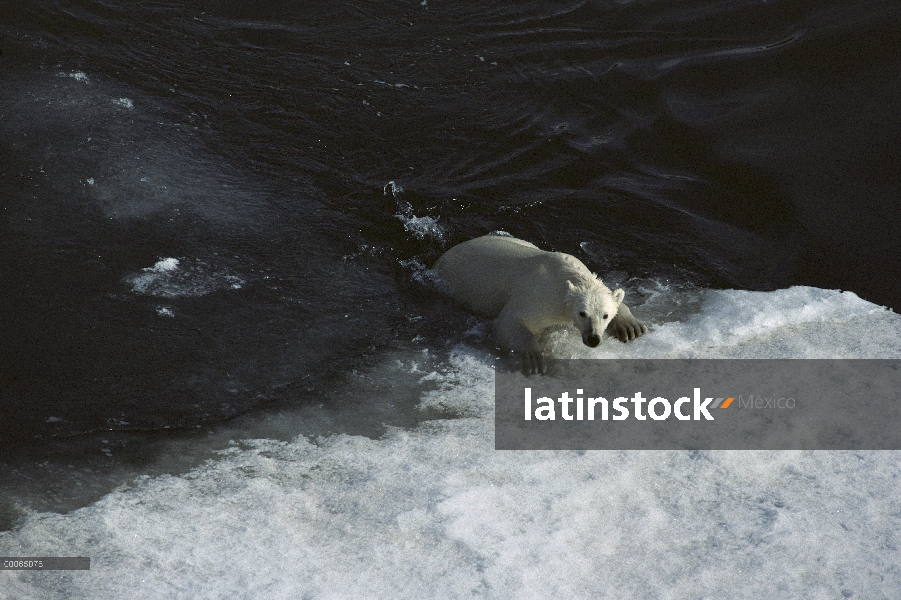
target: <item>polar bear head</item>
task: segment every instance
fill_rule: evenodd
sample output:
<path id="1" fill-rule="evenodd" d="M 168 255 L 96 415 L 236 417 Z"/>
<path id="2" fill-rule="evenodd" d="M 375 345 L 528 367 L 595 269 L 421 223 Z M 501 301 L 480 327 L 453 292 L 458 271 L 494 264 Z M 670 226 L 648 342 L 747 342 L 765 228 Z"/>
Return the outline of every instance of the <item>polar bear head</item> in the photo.
<path id="1" fill-rule="evenodd" d="M 601 335 L 614 317 L 624 297 L 624 291 L 620 289 L 612 291 L 596 278 L 575 284 L 567 280 L 568 288 L 566 296 L 567 303 L 571 310 L 574 325 L 579 329 L 584 344 L 592 348 L 598 346 L 601 340 Z"/>

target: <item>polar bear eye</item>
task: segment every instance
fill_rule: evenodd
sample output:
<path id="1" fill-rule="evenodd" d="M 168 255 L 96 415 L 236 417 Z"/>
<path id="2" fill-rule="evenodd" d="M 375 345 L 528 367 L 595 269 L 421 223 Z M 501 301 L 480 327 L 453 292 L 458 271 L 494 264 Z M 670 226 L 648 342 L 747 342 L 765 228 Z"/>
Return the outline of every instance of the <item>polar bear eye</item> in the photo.
<path id="1" fill-rule="evenodd" d="M 583 318 L 587 316 L 585 311 L 580 311 L 579 314 L 579 316 Z"/>
<path id="2" fill-rule="evenodd" d="M 608 314 L 604 314 L 603 317 L 604 321 L 605 320 L 608 318 Z"/>

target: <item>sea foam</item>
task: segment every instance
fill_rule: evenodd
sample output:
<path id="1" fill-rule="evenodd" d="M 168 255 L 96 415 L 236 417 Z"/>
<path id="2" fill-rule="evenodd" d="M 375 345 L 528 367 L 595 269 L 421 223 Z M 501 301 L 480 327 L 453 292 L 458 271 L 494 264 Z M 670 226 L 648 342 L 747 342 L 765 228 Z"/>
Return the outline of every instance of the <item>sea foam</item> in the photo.
<path id="1" fill-rule="evenodd" d="M 242 278 L 226 270 L 213 268 L 205 262 L 197 259 L 179 259 L 170 257 L 158 260 L 152 267 L 148 267 L 137 273 L 127 276 L 124 280 L 135 293 L 165 298 L 190 297 L 202 296 L 221 289 L 240 289 L 245 282 Z"/>

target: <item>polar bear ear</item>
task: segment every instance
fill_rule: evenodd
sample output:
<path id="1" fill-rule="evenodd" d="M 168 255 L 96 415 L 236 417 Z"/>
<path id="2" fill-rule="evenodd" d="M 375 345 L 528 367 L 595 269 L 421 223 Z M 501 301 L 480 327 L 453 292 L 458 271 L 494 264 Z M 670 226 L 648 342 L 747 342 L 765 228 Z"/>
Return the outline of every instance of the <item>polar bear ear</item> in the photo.
<path id="1" fill-rule="evenodd" d="M 613 298 L 617 305 L 621 304 L 624 298 L 624 291 L 620 288 L 613 292 Z"/>

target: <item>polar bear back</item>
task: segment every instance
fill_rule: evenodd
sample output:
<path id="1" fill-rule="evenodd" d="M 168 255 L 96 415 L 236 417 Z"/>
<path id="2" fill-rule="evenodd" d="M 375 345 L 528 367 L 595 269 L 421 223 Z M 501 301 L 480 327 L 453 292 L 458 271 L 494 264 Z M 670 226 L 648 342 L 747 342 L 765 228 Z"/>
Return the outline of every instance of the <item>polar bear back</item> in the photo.
<path id="1" fill-rule="evenodd" d="M 434 267 L 442 280 L 450 289 L 451 296 L 463 303 L 473 312 L 489 318 L 497 318 L 511 297 L 523 298 L 533 295 L 540 286 L 542 292 L 562 296 L 566 294 L 565 280 L 557 279 L 553 290 L 537 285 L 540 280 L 547 282 L 549 272 L 558 272 L 563 269 L 590 275 L 584 265 L 573 257 L 560 253 L 542 251 L 532 244 L 512 237 L 496 235 L 486 235 L 460 244 L 447 251 L 436 263 Z"/>

